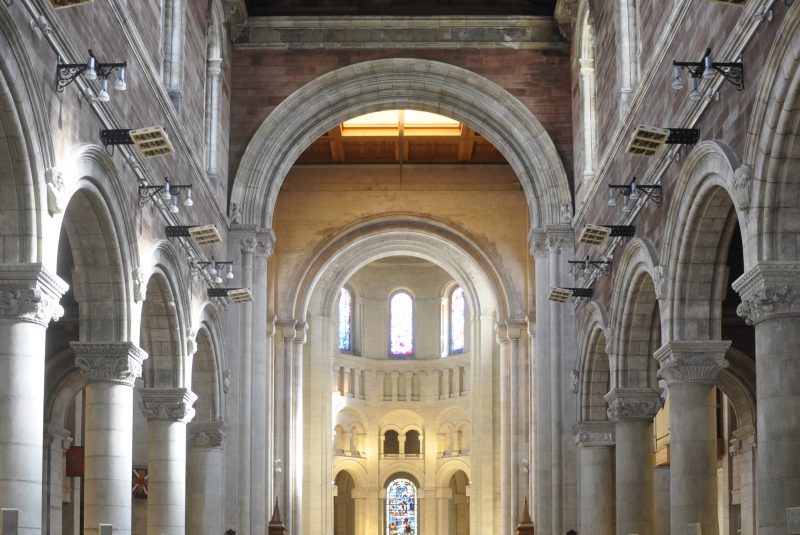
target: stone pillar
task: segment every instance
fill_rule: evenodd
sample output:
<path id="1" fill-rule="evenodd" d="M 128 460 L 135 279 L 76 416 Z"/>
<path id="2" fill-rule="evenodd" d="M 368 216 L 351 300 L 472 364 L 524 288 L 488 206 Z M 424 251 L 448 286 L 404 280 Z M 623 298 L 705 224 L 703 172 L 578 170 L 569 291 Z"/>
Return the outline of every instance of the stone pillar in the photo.
<path id="1" fill-rule="evenodd" d="M 188 534 L 216 534 L 223 533 L 224 507 L 224 457 L 223 448 L 225 439 L 226 425 L 221 421 L 198 421 L 189 423 L 187 427 L 188 434 L 187 443 L 188 447 L 186 525 Z"/>
<path id="2" fill-rule="evenodd" d="M 436 488 L 437 506 L 437 534 L 447 534 L 451 533 L 450 526 L 450 507 L 452 499 L 452 490 L 449 488 Z"/>
<path id="3" fill-rule="evenodd" d="M 351 492 L 351 497 L 354 501 L 354 535 L 367 535 L 366 527 L 367 501 L 367 496 L 366 489 L 360 488 L 354 488 Z"/>
<path id="4" fill-rule="evenodd" d="M 702 524 L 702 532 L 713 535 L 719 532 L 717 509 L 716 402 L 714 385 L 721 370 L 726 367 L 725 353 L 731 341 L 674 341 L 666 343 L 653 354 L 660 364 L 659 374 L 668 384 L 670 400 L 670 515 L 671 534 L 678 535 L 685 533 L 688 524 Z"/>
<path id="5" fill-rule="evenodd" d="M 186 464 L 186 425 L 194 416 L 193 405 L 197 396 L 186 388 L 141 388 L 139 392 L 141 399 L 140 408 L 148 422 L 148 468 L 149 490 L 147 504 L 147 531 L 149 535 L 181 535 L 185 534 Z"/>
<path id="6" fill-rule="evenodd" d="M 85 395 L 84 444 L 85 450 L 84 500 L 85 534 L 98 533 L 100 523 L 113 525 L 116 532 L 123 534 L 131 533 L 131 486 L 133 430 L 133 388 L 135 380 L 142 375 L 142 365 L 148 354 L 131 342 L 71 342 L 75 356 L 75 364 L 86 378 Z"/>
<path id="7" fill-rule="evenodd" d="M 0 393 L 0 420 L 2 427 L 0 434 L 0 507 L 18 510 L 19 535 L 41 534 L 42 525 L 42 471 L 45 341 L 45 332 L 50 321 L 59 319 L 64 311 L 58 302 L 68 285 L 39 264 L 0 264 Z"/>
<path id="8" fill-rule="evenodd" d="M 72 442 L 69 430 L 55 424 L 45 424 L 43 482 L 45 504 L 43 508 L 44 520 L 44 533 L 62 533 L 63 521 L 62 504 L 63 500 L 65 477 L 65 461 L 66 451 Z"/>
<path id="9" fill-rule="evenodd" d="M 615 511 L 614 486 L 615 472 L 614 445 L 614 425 L 609 422 L 580 422 L 576 428 L 575 442 L 578 446 L 579 468 L 579 507 L 580 517 L 579 532 L 595 535 L 614 535 Z"/>
<path id="10" fill-rule="evenodd" d="M 733 287 L 743 299 L 736 312 L 755 328 L 756 354 L 757 427 L 756 474 L 758 535 L 782 535 L 786 533 L 787 509 L 800 506 L 800 456 L 796 455 L 800 448 L 800 367 L 797 363 L 797 353 L 800 346 L 800 262 L 761 262 L 734 282 Z"/>
<path id="11" fill-rule="evenodd" d="M 609 419 L 615 423 L 616 517 L 617 535 L 651 535 L 653 519 L 653 494 L 652 421 L 661 407 L 661 401 L 658 389 L 614 388 L 605 397 L 609 407 L 608 412 Z"/>
<path id="12" fill-rule="evenodd" d="M 207 111 L 206 126 L 206 148 L 207 152 L 206 165 L 207 175 L 216 179 L 218 175 L 219 129 L 220 118 L 219 107 L 220 109 L 219 99 L 221 80 L 221 70 L 222 58 L 209 58 L 207 61 L 207 76 L 206 107 Z"/>
<path id="13" fill-rule="evenodd" d="M 756 500 L 755 491 L 756 474 L 755 469 L 756 465 L 755 430 L 752 425 L 746 425 L 733 432 L 730 446 L 731 462 L 737 467 L 740 480 L 740 487 L 739 498 L 741 509 L 741 535 L 757 535 L 757 523 L 755 505 Z"/>

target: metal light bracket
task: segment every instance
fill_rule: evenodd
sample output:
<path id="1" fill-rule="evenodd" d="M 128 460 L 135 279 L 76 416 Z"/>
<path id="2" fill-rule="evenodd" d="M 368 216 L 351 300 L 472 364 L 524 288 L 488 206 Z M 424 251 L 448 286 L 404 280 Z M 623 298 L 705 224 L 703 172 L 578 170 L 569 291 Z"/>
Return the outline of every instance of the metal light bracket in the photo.
<path id="1" fill-rule="evenodd" d="M 694 145 L 699 141 L 700 133 L 699 129 L 687 128 L 668 128 L 670 134 L 665 143 L 676 145 L 681 144 Z"/>
<path id="2" fill-rule="evenodd" d="M 575 266 L 575 269 L 585 272 L 593 267 L 598 269 L 603 275 L 610 275 L 612 262 L 605 260 L 591 260 L 588 255 L 583 261 L 575 260 L 568 261 L 569 265 Z"/>
<path id="3" fill-rule="evenodd" d="M 711 67 L 718 72 L 739 91 L 744 90 L 744 70 L 742 61 L 736 62 L 711 62 Z M 703 73 L 706 65 L 706 59 L 711 55 L 711 49 L 708 48 L 700 62 L 673 61 L 673 66 L 685 69 L 689 72 L 691 77 L 698 79 L 703 77 Z"/>
<path id="4" fill-rule="evenodd" d="M 199 273 L 203 269 L 211 265 L 216 266 L 224 266 L 233 265 L 234 261 L 217 261 L 214 257 L 209 261 L 192 261 L 190 260 L 189 264 L 192 275 Z"/>
<path id="5" fill-rule="evenodd" d="M 652 201 L 656 206 L 660 207 L 662 206 L 663 198 L 662 186 L 649 184 L 643 185 L 636 183 L 636 177 L 633 177 L 631 183 L 626 185 L 610 184 L 608 186 L 612 191 L 616 191 L 625 197 L 629 198 L 634 191 L 640 192 L 648 201 Z"/>
<path id="6" fill-rule="evenodd" d="M 58 63 L 56 70 L 56 88 L 57 92 L 61 92 L 89 67 L 89 63 L 69 64 Z M 114 70 L 127 67 L 126 62 L 110 63 L 98 63 L 91 49 L 88 49 L 89 56 L 95 60 L 95 69 L 98 79 L 106 80 L 112 74 Z"/>
<path id="7" fill-rule="evenodd" d="M 166 176 L 165 178 L 165 185 L 151 185 L 141 184 L 139 187 L 139 205 L 142 206 L 154 199 L 156 195 L 160 193 L 166 189 L 166 185 L 169 184 L 169 190 L 170 194 L 177 197 L 183 192 L 192 189 L 192 184 L 171 184 Z"/>

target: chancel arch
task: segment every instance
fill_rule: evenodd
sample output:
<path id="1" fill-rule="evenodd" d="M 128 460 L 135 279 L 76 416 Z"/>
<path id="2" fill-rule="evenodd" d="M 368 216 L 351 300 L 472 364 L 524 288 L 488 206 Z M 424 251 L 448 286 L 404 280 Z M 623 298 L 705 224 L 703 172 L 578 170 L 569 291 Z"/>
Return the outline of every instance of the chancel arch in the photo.
<path id="1" fill-rule="evenodd" d="M 439 114 L 462 121 L 482 134 L 504 155 L 519 179 L 527 200 L 532 228 L 562 222 L 562 205 L 571 213 L 571 197 L 563 164 L 549 136 L 534 115 L 509 93 L 488 79 L 460 67 L 429 60 L 394 58 L 357 63 L 328 73 L 300 88 L 280 103 L 261 125 L 249 144 L 236 173 L 232 199 L 241 208 L 244 223 L 271 229 L 275 204 L 284 179 L 297 158 L 311 143 L 333 127 L 353 117 L 375 111 L 408 107 Z M 480 102 L 492 102 L 491 114 L 475 105 Z"/>

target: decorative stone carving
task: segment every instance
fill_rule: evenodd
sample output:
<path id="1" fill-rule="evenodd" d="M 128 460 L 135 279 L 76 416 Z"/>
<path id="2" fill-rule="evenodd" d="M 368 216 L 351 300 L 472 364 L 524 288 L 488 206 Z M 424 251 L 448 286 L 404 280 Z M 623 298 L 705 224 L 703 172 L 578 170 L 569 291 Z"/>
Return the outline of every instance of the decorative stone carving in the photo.
<path id="1" fill-rule="evenodd" d="M 5 264 L 0 267 L 0 318 L 14 319 L 19 321 L 35 323 L 46 327 L 50 321 L 57 321 L 65 312 L 58 302 L 68 287 L 66 283 L 48 271 L 40 264 Z"/>
<path id="2" fill-rule="evenodd" d="M 572 219 L 572 206 L 570 202 L 565 202 L 560 205 L 561 221 L 563 223 L 569 223 Z"/>
<path id="3" fill-rule="evenodd" d="M 231 372 L 229 369 L 225 369 L 222 374 L 223 380 L 223 392 L 227 394 L 230 390 L 231 382 Z"/>
<path id="4" fill-rule="evenodd" d="M 275 243 L 275 234 L 271 229 L 267 229 L 258 232 L 256 235 L 257 245 L 255 252 L 256 256 L 264 258 L 268 258 L 272 256 L 274 243 Z"/>
<path id="5" fill-rule="evenodd" d="M 48 198 L 48 208 L 51 215 L 63 212 L 66 206 L 66 186 L 64 181 L 62 172 L 57 167 L 53 167 L 46 170 L 45 177 L 47 186 Z"/>
<path id="6" fill-rule="evenodd" d="M 164 420 L 181 422 L 185 423 L 191 421 L 195 413 L 193 406 L 197 398 L 196 394 L 185 388 L 141 388 L 139 392 L 141 399 L 139 406 L 144 416 L 149 420 Z"/>
<path id="7" fill-rule="evenodd" d="M 85 376 L 88 382 L 107 382 L 124 384 L 128 386 L 133 386 L 136 379 L 142 375 L 142 363 L 149 357 L 146 352 L 131 342 L 71 342 L 70 344 L 75 354 L 75 364 Z"/>
<path id="8" fill-rule="evenodd" d="M 254 253 L 257 245 L 257 241 L 255 239 L 245 238 L 240 240 L 241 253 L 251 254 Z"/>
<path id="9" fill-rule="evenodd" d="M 196 339 L 197 331 L 191 327 L 186 330 L 186 344 L 187 356 L 193 356 L 197 351 L 198 347 Z"/>
<path id="10" fill-rule="evenodd" d="M 551 252 L 560 253 L 565 241 L 562 237 L 556 236 L 548 236 L 546 243 L 547 250 Z"/>
<path id="11" fill-rule="evenodd" d="M 751 201 L 751 186 L 753 179 L 753 170 L 749 165 L 743 164 L 734 171 L 733 183 L 735 202 L 739 209 L 745 211 L 749 209 Z"/>
<path id="12" fill-rule="evenodd" d="M 614 425 L 610 422 L 587 422 L 579 422 L 575 427 L 575 444 L 585 446 L 611 446 L 615 444 L 615 440 Z"/>
<path id="13" fill-rule="evenodd" d="M 580 375 L 580 371 L 577 369 L 572 369 L 570 372 L 570 377 L 571 389 L 573 393 L 577 393 L 579 389 Z"/>
<path id="14" fill-rule="evenodd" d="M 667 291 L 667 283 L 666 268 L 661 265 L 656 265 L 653 270 L 652 274 L 656 295 L 659 300 L 663 300 L 666 299 Z"/>
<path id="15" fill-rule="evenodd" d="M 725 353 L 730 345 L 731 341 L 673 341 L 664 345 L 655 352 L 654 356 L 660 365 L 659 376 L 666 381 L 668 388 L 675 384 L 694 383 L 714 383 L 722 370 L 727 367 L 728 363 L 725 359 Z"/>
<path id="16" fill-rule="evenodd" d="M 194 448 L 221 448 L 224 444 L 227 427 L 222 421 L 198 421 L 188 423 L 188 427 L 187 446 Z"/>
<path id="17" fill-rule="evenodd" d="M 609 419 L 614 422 L 627 421 L 649 421 L 653 419 L 662 406 L 659 390 L 647 388 L 643 389 L 635 388 L 615 388 L 605 395 L 605 399 L 608 404 L 607 414 Z"/>
<path id="18" fill-rule="evenodd" d="M 146 297 L 147 283 L 147 275 L 144 269 L 139 266 L 132 271 L 133 291 L 133 295 L 135 303 L 140 303 L 144 301 Z"/>
<path id="19" fill-rule="evenodd" d="M 529 233 L 528 238 L 530 250 L 530 254 L 536 257 L 544 257 L 547 255 L 546 240 L 546 232 L 543 230 L 532 229 Z"/>
<path id="20" fill-rule="evenodd" d="M 229 223 L 232 227 L 232 225 L 241 225 L 241 212 L 239 207 L 236 203 L 232 203 L 230 209 L 229 216 L 228 214 L 229 219 Z"/>
<path id="21" fill-rule="evenodd" d="M 737 308 L 737 314 L 745 319 L 748 325 L 754 325 L 764 320 L 778 316 L 795 315 L 800 315 L 800 263 L 792 262 L 774 261 L 776 262 L 762 262 L 736 280 L 732 286 L 742 297 L 742 302 Z"/>

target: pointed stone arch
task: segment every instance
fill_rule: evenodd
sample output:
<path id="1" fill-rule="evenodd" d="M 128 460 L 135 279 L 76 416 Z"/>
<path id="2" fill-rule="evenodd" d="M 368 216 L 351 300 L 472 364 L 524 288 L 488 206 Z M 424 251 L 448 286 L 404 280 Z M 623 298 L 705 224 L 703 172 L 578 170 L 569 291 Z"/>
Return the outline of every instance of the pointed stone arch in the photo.
<path id="1" fill-rule="evenodd" d="M 571 212 L 571 194 L 564 167 L 550 137 L 533 114 L 504 89 L 483 77 L 460 67 L 429 60 L 394 58 L 358 63 L 330 72 L 303 86 L 278 105 L 261 125 L 248 146 L 237 171 L 231 199 L 242 211 L 243 223 L 271 229 L 274 209 L 281 185 L 290 169 L 303 150 L 324 133 L 343 121 L 358 115 L 385 109 L 410 107 L 443 115 L 462 121 L 482 134 L 502 153 L 516 173 L 527 199 L 532 227 L 537 228 L 561 222 L 563 204 Z M 484 109 L 478 103 L 487 103 Z"/>

